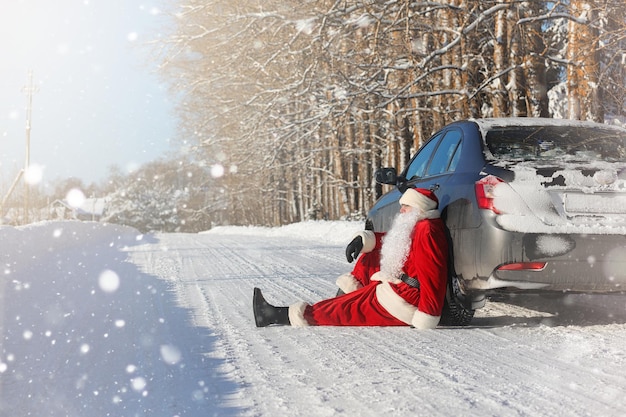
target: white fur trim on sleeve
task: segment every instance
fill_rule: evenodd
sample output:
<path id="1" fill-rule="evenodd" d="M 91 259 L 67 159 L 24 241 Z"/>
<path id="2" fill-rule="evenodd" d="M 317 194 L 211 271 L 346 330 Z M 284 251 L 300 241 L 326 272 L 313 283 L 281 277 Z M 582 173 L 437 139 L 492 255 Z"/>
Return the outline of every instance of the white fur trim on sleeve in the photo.
<path id="1" fill-rule="evenodd" d="M 346 294 L 354 291 L 362 287 L 362 285 L 351 273 L 347 273 L 338 277 L 336 281 L 336 285 Z"/>
<path id="2" fill-rule="evenodd" d="M 427 329 L 432 329 L 436 328 L 440 320 L 441 316 L 433 316 L 423 312 L 419 310 L 416 310 L 412 317 L 411 324 L 415 328 L 424 330 Z"/>
<path id="3" fill-rule="evenodd" d="M 397 278 L 392 277 L 388 274 L 382 271 L 375 272 L 370 278 L 371 281 L 383 281 L 388 282 L 395 283 L 397 284 L 401 282 L 401 280 Z"/>
<path id="4" fill-rule="evenodd" d="M 363 253 L 369 253 L 375 248 L 376 244 L 376 237 L 374 232 L 370 230 L 362 230 L 354 235 L 353 237 L 361 236 L 363 240 L 363 247 L 361 251 Z"/>
<path id="5" fill-rule="evenodd" d="M 304 317 L 304 312 L 308 304 L 304 302 L 297 302 L 289 306 L 288 312 L 290 324 L 295 327 L 304 327 L 309 326 L 309 324 Z"/>
<path id="6" fill-rule="evenodd" d="M 386 277 L 383 272 L 379 271 L 371 275 L 370 280 L 373 281 L 388 281 L 388 279 L 386 279 Z"/>

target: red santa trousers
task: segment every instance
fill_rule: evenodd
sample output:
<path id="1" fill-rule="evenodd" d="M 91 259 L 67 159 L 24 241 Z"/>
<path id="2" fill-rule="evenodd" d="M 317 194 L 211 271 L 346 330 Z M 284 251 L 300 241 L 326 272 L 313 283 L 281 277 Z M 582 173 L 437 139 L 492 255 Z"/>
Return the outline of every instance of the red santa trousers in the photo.
<path id="1" fill-rule="evenodd" d="M 302 315 L 309 325 L 332 326 L 406 326 L 407 324 L 390 314 L 380 303 L 376 295 L 377 286 L 383 284 L 379 282 L 372 282 L 371 284 L 350 293 L 333 298 L 321 301 L 312 305 L 307 305 Z M 412 304 L 416 304 L 419 297 L 418 290 L 403 283 L 398 284 L 391 284 L 398 295 Z"/>

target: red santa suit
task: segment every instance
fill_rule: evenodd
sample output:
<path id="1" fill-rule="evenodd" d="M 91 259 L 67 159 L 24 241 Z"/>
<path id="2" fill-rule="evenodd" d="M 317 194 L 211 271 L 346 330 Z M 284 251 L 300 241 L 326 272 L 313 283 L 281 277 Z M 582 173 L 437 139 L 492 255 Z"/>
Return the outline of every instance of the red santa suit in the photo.
<path id="1" fill-rule="evenodd" d="M 303 302 L 295 303 L 289 307 L 289 319 L 292 326 L 324 325 L 339 326 L 390 326 L 411 325 L 417 328 L 424 329 L 436 327 L 440 318 L 445 296 L 447 279 L 448 246 L 444 226 L 437 209 L 437 199 L 431 191 L 419 189 L 408 189 L 399 202 L 414 207 L 413 227 L 402 232 L 402 224 L 395 221 L 388 235 L 366 231 L 362 232 L 363 242 L 363 252 L 351 274 L 354 279 L 352 290 L 341 296 L 316 303 L 311 305 Z M 403 274 L 419 280 L 419 289 L 401 280 Z M 394 247 L 392 236 L 399 236 Z M 398 242 L 402 243 L 403 238 L 406 244 L 399 248 Z"/>

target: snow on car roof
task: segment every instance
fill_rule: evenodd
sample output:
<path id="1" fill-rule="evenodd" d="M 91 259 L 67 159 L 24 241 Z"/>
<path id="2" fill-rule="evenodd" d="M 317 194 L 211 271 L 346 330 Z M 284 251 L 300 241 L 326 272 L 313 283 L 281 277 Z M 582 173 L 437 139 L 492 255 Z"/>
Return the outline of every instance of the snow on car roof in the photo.
<path id="1" fill-rule="evenodd" d="M 598 123 L 587 121 L 565 119 L 545 118 L 515 117 L 509 117 L 505 118 L 493 118 L 467 119 L 470 121 L 474 122 L 478 125 L 482 135 L 485 136 L 486 132 L 498 127 L 513 126 L 557 126 L 584 127 L 589 128 L 594 127 L 596 128 L 601 127 L 609 129 L 615 129 L 620 131 L 626 133 L 626 129 L 619 126 Z"/>

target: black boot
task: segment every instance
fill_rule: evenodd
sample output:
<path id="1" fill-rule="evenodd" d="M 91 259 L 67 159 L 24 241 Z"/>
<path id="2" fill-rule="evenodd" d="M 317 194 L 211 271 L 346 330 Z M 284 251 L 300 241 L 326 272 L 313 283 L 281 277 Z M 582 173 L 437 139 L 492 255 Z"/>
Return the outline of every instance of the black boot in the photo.
<path id="1" fill-rule="evenodd" d="M 254 288 L 253 301 L 253 308 L 256 326 L 259 327 L 265 327 L 274 324 L 290 325 L 288 311 L 289 307 L 275 307 L 266 302 L 259 288 Z"/>

